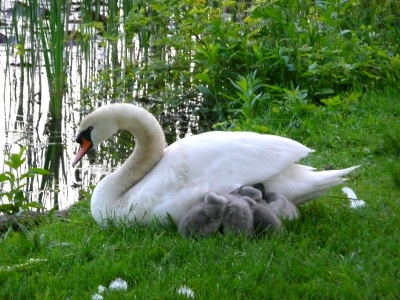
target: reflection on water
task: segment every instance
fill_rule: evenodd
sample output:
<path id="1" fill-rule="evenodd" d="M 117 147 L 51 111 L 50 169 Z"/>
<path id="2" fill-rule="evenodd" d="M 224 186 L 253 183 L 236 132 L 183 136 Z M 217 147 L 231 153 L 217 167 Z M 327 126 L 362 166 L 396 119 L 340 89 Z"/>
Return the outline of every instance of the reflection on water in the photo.
<path id="1" fill-rule="evenodd" d="M 11 66 L 6 62 L 5 47 L 0 44 L 0 83 L 0 93 L 4 99 L 4 104 L 0 105 L 0 115 L 2 120 L 0 124 L 0 169 L 2 173 L 9 168 L 4 165 L 5 157 L 3 151 L 14 153 L 19 151 L 20 146 L 28 145 L 26 153 L 26 161 L 24 172 L 33 167 L 46 168 L 59 171 L 50 178 L 49 188 L 43 188 L 43 184 L 39 177 L 28 185 L 31 200 L 42 200 L 46 207 L 52 207 L 59 200 L 60 208 L 64 208 L 77 200 L 77 190 L 71 188 L 73 181 L 73 171 L 69 163 L 74 152 L 75 145 L 73 145 L 75 124 L 81 119 L 80 114 L 74 107 L 73 102 L 65 103 L 63 109 L 63 116 L 61 124 L 57 124 L 48 119 L 49 93 L 44 72 L 40 67 L 34 74 L 28 74 L 37 78 L 41 77 L 41 82 L 35 81 L 33 85 L 28 87 L 29 82 L 21 82 L 21 68 Z M 29 98 L 30 94 L 37 95 Z"/>
<path id="2" fill-rule="evenodd" d="M 122 93 L 115 99 L 108 96 L 109 83 L 92 82 L 99 72 L 116 66 L 128 68 L 129 63 L 125 62 L 127 57 L 135 57 L 135 63 L 140 62 L 143 50 L 137 47 L 130 48 L 131 53 L 124 49 L 126 41 L 122 39 L 114 43 L 104 41 L 101 35 L 89 28 L 84 32 L 88 34 L 89 39 L 83 44 L 74 40 L 71 34 L 80 24 L 80 2 L 75 2 L 71 5 L 69 14 L 65 16 L 67 20 L 63 53 L 66 64 L 66 77 L 65 90 L 62 96 L 62 117 L 58 121 L 49 115 L 50 94 L 44 58 L 44 51 L 39 33 L 30 31 L 26 19 L 30 8 L 17 1 L 0 1 L 0 92 L 4 101 L 0 106 L 0 172 L 8 171 L 8 167 L 4 164 L 5 156 L 3 152 L 13 153 L 18 152 L 21 146 L 28 145 L 26 153 L 26 163 L 22 172 L 35 167 L 49 169 L 53 175 L 44 178 L 38 177 L 28 183 L 26 187 L 27 195 L 31 201 L 39 201 L 49 208 L 57 205 L 60 210 L 79 200 L 79 190 L 97 183 L 101 177 L 109 173 L 125 160 L 133 148 L 133 139 L 128 133 L 121 133 L 111 139 L 97 156 L 97 163 L 90 165 L 87 159 L 79 163 L 75 171 L 70 164 L 78 147 L 74 141 L 77 127 L 82 117 L 91 110 L 106 103 L 126 101 L 127 96 L 130 101 L 135 99 L 159 117 L 160 122 L 165 130 L 168 144 L 188 134 L 196 133 L 198 120 L 191 115 L 192 111 L 200 102 L 187 102 L 178 109 L 170 109 L 162 104 L 162 100 L 130 90 L 130 94 Z M 48 13 L 48 1 L 39 1 L 38 14 L 42 15 Z M 102 101 L 93 97 L 101 93 L 102 88 L 108 100 Z M 190 90 L 187 94 L 179 96 L 185 99 L 196 98 Z M 100 6 L 103 18 L 107 16 L 106 8 Z M 116 31 L 121 31 L 124 27 L 117 24 Z M 124 11 L 121 7 L 119 14 L 123 19 Z M 95 15 L 100 16 L 98 10 Z"/>

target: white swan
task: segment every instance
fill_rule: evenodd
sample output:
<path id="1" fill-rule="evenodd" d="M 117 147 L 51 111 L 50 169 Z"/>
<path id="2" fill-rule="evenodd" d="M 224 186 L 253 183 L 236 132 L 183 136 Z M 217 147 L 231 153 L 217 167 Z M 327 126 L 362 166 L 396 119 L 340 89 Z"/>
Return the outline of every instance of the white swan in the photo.
<path id="1" fill-rule="evenodd" d="M 98 224 L 106 225 L 108 220 L 116 222 L 130 220 L 134 220 L 147 225 L 155 216 L 164 217 L 169 214 L 177 225 L 191 208 L 199 203 L 208 192 L 228 193 L 239 187 L 262 182 L 267 190 L 282 194 L 296 205 L 301 204 L 324 194 L 328 189 L 343 182 L 342 176 L 353 170 L 358 166 L 345 169 L 316 172 L 310 167 L 294 164 L 299 160 L 314 151 L 299 143 L 283 137 L 245 132 L 209 132 L 181 139 L 166 148 L 164 134 L 157 120 L 146 110 L 131 104 L 111 104 L 100 108 L 89 114 L 81 121 L 76 141 L 81 145 L 73 162 L 73 166 L 92 148 L 109 138 L 119 130 L 128 130 L 134 135 L 136 143 L 134 151 L 121 167 L 101 180 L 94 189 L 91 201 L 91 214 Z"/>

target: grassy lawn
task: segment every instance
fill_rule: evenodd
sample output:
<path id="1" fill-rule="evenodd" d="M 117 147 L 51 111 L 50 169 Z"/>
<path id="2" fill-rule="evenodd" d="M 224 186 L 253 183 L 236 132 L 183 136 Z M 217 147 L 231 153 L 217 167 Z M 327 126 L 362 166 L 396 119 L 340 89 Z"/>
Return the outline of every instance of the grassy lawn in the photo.
<path id="1" fill-rule="evenodd" d="M 302 132 L 283 132 L 303 142 L 318 151 L 302 162 L 321 169 L 330 163 L 337 169 L 361 164 L 345 185 L 353 189 L 359 198 L 366 201 L 366 207 L 351 209 L 348 201 L 338 186 L 324 197 L 300 207 L 300 220 L 285 223 L 285 231 L 281 234 L 247 240 L 243 237 L 217 235 L 204 239 L 184 239 L 172 228 L 134 226 L 100 229 L 90 215 L 89 204 L 86 200 L 75 205 L 69 220 L 54 220 L 21 232 L 11 232 L 0 239 L 0 299 L 91 299 L 100 284 L 107 287 L 116 277 L 125 280 L 128 285 L 127 291 L 108 291 L 103 294 L 104 299 L 184 299 L 188 297 L 176 293 L 180 287 L 187 286 L 194 292 L 195 299 L 366 299 L 395 299 L 400 297 L 398 281 L 400 277 L 400 164 L 399 160 L 400 138 L 399 122 L 400 102 L 395 93 L 369 93 L 345 109 L 336 109 L 322 117 L 309 116 L 310 130 Z M 27 264 L 31 258 L 37 260 Z"/>

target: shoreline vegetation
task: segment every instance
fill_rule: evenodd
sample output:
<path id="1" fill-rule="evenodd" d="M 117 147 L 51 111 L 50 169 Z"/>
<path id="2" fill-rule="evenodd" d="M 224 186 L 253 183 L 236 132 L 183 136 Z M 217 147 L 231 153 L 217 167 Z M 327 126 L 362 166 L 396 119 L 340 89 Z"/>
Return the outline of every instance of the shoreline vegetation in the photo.
<path id="1" fill-rule="evenodd" d="M 270 1 L 206 3 L 202 1 L 109 1 L 106 26 L 102 28 L 107 57 L 102 71 L 80 87 L 81 91 L 80 106 L 89 111 L 98 106 L 97 100 L 134 102 L 147 98 L 148 109 L 162 120 L 164 108 L 172 114 L 186 110 L 198 125 L 190 130 L 192 134 L 206 130 L 247 130 L 290 137 L 317 151 L 300 162 L 323 169 L 361 165 L 342 186 L 334 188 L 325 196 L 299 207 L 300 217 L 297 221 L 284 221 L 283 233 L 252 239 L 217 234 L 201 239 L 182 237 L 173 226 L 162 227 L 156 222 L 146 227 L 135 224 L 100 229 L 89 213 L 92 185 L 82 188 L 82 200 L 72 205 L 67 215 L 57 216 L 52 212 L 38 224 L 17 221 L 16 228 L 9 227 L 0 236 L 0 299 L 102 299 L 148 299 L 321 299 L 399 299 L 400 257 L 397 252 L 400 241 L 400 132 L 399 125 L 400 107 L 398 82 L 400 78 L 400 3 L 393 1 L 296 1 L 286 0 Z M 76 41 L 85 52 L 89 38 L 85 28 L 96 26 L 102 1 L 94 1 L 94 16 L 88 1 Z M 62 91 L 64 78 L 57 75 L 65 71 L 64 58 L 61 53 L 53 53 L 62 57 L 53 61 L 49 53 L 47 75 L 54 83 L 53 91 Z M 349 199 L 340 189 L 349 186 L 366 203 L 364 207 L 352 208 Z M 55 92 L 50 113 L 56 115 L 65 95 Z M 30 53 L 21 51 L 24 47 L 21 40 L 9 48 L 20 50 L 22 68 Z M 48 165 L 42 167 L 57 175 L 63 165 L 62 161 L 52 169 L 48 167 L 54 159 L 49 154 Z M 126 283 L 127 289 L 101 289 L 116 281 Z M 119 149 L 132 149 L 131 139 L 118 139 Z M 41 40 L 57 45 L 47 40 L 47 21 L 43 21 Z M 109 146 L 99 150 L 100 162 L 110 150 Z M 123 50 L 117 47 L 118 37 L 125 41 Z M 63 33 L 59 32 L 52 37 L 64 40 Z M 166 137 L 169 143 L 177 138 L 176 134 Z M 17 189 L 14 194 L 20 201 L 21 193 Z M 134 55 L 138 46 L 143 56 Z M 166 132 L 177 129 L 167 124 Z M 47 176 L 36 168 L 36 175 Z"/>

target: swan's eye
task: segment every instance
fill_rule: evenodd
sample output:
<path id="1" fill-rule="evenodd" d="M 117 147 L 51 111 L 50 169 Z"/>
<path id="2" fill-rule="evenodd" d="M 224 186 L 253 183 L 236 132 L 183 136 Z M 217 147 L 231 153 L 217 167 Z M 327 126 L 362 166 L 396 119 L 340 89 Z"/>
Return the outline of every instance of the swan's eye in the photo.
<path id="1" fill-rule="evenodd" d="M 93 126 L 89 126 L 86 130 L 79 132 L 76 138 L 76 142 L 80 144 L 82 143 L 82 138 L 88 141 L 91 141 L 91 132 L 93 128 Z"/>

